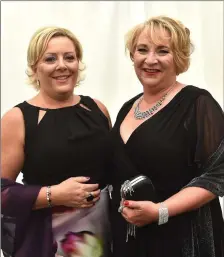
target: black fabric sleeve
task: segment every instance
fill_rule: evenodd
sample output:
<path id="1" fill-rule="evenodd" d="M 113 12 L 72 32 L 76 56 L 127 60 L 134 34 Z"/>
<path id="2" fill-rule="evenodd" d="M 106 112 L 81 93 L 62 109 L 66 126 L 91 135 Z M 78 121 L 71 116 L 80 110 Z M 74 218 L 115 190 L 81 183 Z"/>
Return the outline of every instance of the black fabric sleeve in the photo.
<path id="1" fill-rule="evenodd" d="M 196 102 L 195 111 L 195 119 L 191 119 L 196 123 L 195 125 L 197 137 L 196 142 L 194 157 L 194 161 L 197 165 L 198 169 L 200 169 L 199 176 L 195 177 L 186 187 L 201 187 L 210 191 L 216 195 L 222 197 L 224 194 L 224 115 L 223 111 L 220 106 L 212 96 L 208 93 L 199 96 Z"/>
<path id="2" fill-rule="evenodd" d="M 211 96 L 203 95 L 198 98 L 196 108 L 196 115 L 197 137 L 197 142 L 195 156 L 195 161 L 200 163 L 205 164 L 208 159 L 218 148 L 224 138 L 224 114 L 221 108 L 217 102 Z"/>

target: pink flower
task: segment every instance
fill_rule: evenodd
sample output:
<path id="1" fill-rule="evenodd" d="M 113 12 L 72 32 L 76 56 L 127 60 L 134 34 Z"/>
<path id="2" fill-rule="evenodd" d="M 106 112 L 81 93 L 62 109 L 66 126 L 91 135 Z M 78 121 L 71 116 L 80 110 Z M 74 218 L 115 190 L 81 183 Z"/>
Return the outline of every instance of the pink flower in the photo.
<path id="1" fill-rule="evenodd" d="M 83 242 L 83 235 L 81 233 L 77 233 L 69 232 L 64 236 L 66 237 L 62 240 L 61 241 L 61 246 L 63 250 L 66 254 L 77 253 L 77 248 L 76 243 L 79 242 Z"/>
<path id="2" fill-rule="evenodd" d="M 73 256 L 73 253 L 75 256 L 84 257 L 100 257 L 103 255 L 103 251 L 102 242 L 99 238 L 96 237 L 96 235 L 89 231 L 82 231 L 80 232 L 75 233 L 71 232 L 68 232 L 63 240 L 61 240 L 61 247 L 64 252 L 67 256 Z"/>

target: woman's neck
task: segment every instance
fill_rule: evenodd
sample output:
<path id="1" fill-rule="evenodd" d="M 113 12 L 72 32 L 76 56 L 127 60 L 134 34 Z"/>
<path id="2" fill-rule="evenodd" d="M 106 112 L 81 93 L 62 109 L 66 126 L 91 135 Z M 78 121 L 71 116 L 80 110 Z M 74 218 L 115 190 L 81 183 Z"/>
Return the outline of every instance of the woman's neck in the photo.
<path id="1" fill-rule="evenodd" d="M 144 89 L 143 96 L 144 102 L 148 103 L 146 104 L 151 104 L 157 101 L 161 98 L 166 94 L 176 89 L 180 84 L 176 81 L 173 82 L 169 84 L 164 87 L 156 87 Z"/>
<path id="2" fill-rule="evenodd" d="M 67 95 L 51 96 L 47 94 L 44 92 L 40 91 L 37 96 L 32 99 L 31 101 L 36 105 L 40 106 L 44 108 L 58 108 L 70 106 L 74 105 L 79 102 L 80 98 L 78 95 L 71 94 Z"/>

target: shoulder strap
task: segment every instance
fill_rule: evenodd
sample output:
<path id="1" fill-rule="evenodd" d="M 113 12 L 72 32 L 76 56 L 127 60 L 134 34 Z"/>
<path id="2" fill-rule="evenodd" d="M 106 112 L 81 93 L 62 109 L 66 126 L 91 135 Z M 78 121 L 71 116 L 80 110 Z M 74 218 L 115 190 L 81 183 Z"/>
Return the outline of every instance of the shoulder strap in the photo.
<path id="1" fill-rule="evenodd" d="M 38 119 L 38 115 L 39 111 L 38 108 L 36 108 L 30 105 L 25 102 L 24 102 L 14 106 L 17 107 L 21 110 L 24 119 L 25 133 L 25 143 L 24 141 L 25 149 L 25 153 L 26 151 L 28 142 L 30 141 L 34 132 L 37 127 Z"/>
<path id="2" fill-rule="evenodd" d="M 105 121 L 109 124 L 108 122 L 108 118 L 98 106 L 97 104 L 91 97 L 87 96 L 82 96 L 81 94 L 80 98 L 81 96 L 80 104 L 82 104 L 87 107 L 91 110 L 98 112 L 101 117 L 104 117 L 102 118 L 106 120 Z"/>
<path id="3" fill-rule="evenodd" d="M 93 110 L 98 111 L 102 112 L 101 111 L 96 103 L 91 97 L 87 96 L 80 95 L 82 96 L 80 96 L 81 98 L 80 103 L 84 105 L 90 109 Z"/>

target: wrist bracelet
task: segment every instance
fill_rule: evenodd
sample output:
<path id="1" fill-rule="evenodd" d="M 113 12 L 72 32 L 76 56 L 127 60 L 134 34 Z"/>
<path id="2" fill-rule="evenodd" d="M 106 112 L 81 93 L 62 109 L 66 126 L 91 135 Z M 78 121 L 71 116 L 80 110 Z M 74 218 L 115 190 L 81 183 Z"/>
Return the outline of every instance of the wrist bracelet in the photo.
<path id="1" fill-rule="evenodd" d="M 161 203 L 160 204 L 161 207 L 159 209 L 159 218 L 158 225 L 161 225 L 167 223 L 168 221 L 169 216 L 168 209 L 163 202 Z"/>
<path id="2" fill-rule="evenodd" d="M 51 186 L 47 186 L 46 195 L 47 200 L 48 204 L 48 207 L 52 207 L 51 200 Z"/>

